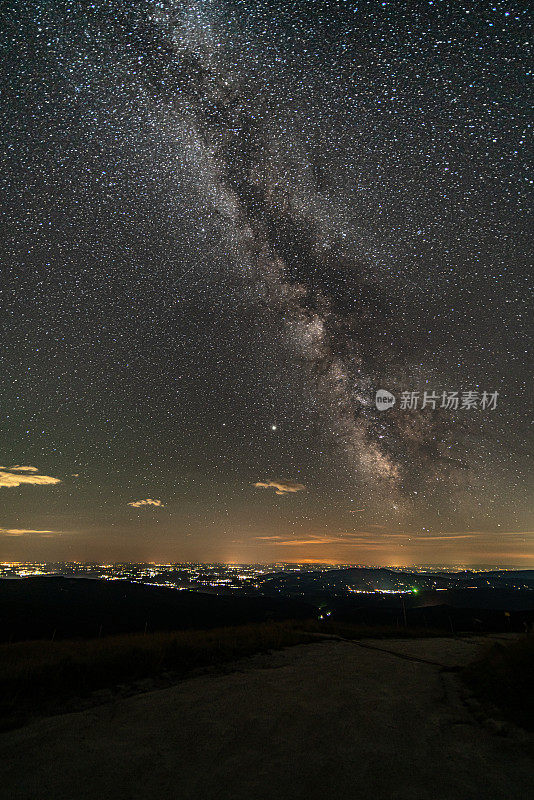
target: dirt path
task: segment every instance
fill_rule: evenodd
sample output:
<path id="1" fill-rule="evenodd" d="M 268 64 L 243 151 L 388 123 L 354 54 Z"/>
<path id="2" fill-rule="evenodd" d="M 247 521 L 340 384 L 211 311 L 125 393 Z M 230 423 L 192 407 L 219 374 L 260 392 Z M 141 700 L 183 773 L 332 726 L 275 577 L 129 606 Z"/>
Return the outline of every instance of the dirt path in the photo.
<path id="1" fill-rule="evenodd" d="M 478 722 L 462 701 L 456 676 L 449 668 L 471 660 L 481 645 L 477 638 L 365 642 L 325 641 L 239 662 L 234 672 L 193 678 L 173 687 L 124 699 L 86 711 L 42 720 L 0 736 L 0 786 L 12 800 L 96 798 L 132 800 L 297 800 L 359 800 L 511 800 L 534 798 L 534 762 L 531 758 L 533 737 L 512 730 L 504 737 Z"/>

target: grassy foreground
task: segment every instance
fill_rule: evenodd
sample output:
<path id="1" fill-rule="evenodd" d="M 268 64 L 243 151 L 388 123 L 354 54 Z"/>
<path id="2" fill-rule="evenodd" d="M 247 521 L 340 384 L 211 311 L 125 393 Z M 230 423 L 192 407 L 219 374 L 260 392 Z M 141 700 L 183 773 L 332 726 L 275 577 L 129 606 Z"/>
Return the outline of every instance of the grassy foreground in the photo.
<path id="1" fill-rule="evenodd" d="M 529 730 L 534 730 L 534 636 L 529 635 L 508 644 L 494 644 L 482 657 L 466 667 L 463 673 L 463 678 L 472 691 L 480 700 L 489 702 L 500 710 L 506 718 Z"/>
<path id="2" fill-rule="evenodd" d="M 332 635 L 347 639 L 442 635 L 425 629 L 400 629 L 390 626 L 373 627 L 340 623 L 334 621 L 297 620 L 293 621 L 258 623 L 217 629 L 118 635 L 95 639 L 37 640 L 0 645 L 0 730 L 17 726 L 36 716 L 58 713 L 79 708 L 85 702 L 97 702 L 137 691 L 163 687 L 200 669 L 213 667 L 258 653 L 317 640 L 318 634 Z"/>
<path id="3" fill-rule="evenodd" d="M 130 634 L 87 640 L 31 641 L 0 645 L 0 728 L 7 728 L 22 724 L 31 717 L 66 710 L 73 698 L 86 698 L 96 691 L 111 690 L 112 695 L 128 688 L 158 688 L 158 684 L 135 687 L 137 682 L 151 678 L 172 682 L 200 668 L 211 667 L 253 654 L 313 640 L 313 634 L 298 629 L 300 623 L 286 622 L 273 622 L 199 631 L 160 632 L 149 634 Z"/>

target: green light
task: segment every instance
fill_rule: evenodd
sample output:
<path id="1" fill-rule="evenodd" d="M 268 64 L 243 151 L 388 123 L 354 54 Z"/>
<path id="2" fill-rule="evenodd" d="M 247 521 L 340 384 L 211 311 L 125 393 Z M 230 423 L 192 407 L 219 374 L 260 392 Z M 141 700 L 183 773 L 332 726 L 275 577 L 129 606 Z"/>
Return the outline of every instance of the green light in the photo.
<path id="1" fill-rule="evenodd" d="M 417 588 L 412 588 L 412 592 L 415 594 L 417 594 L 419 591 L 419 589 Z"/>

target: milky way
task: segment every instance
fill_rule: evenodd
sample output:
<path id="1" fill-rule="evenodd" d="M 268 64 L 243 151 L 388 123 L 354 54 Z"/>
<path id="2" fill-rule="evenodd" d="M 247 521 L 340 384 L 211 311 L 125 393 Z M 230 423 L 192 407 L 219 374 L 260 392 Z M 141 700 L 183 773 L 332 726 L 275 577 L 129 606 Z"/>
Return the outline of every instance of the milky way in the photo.
<path id="1" fill-rule="evenodd" d="M 505 4 L 226 2 L 102 4 L 85 2 L 8 4 L 4 65 L 6 280 L 3 293 L 13 346 L 2 353 L 7 408 L 4 463 L 36 463 L 46 473 L 78 476 L 53 511 L 85 520 L 96 501 L 98 526 L 124 526 L 124 507 L 136 508 L 138 497 L 163 497 L 157 512 L 171 531 L 173 510 L 179 514 L 177 541 L 206 526 L 223 538 L 236 529 L 257 533 L 256 515 L 276 529 L 346 528 L 351 503 L 363 508 L 360 526 L 420 531 L 521 529 L 528 525 L 528 406 L 526 386 L 528 317 L 528 208 L 525 10 Z M 498 392 L 497 409 L 401 408 L 401 392 Z M 271 492 L 254 492 L 254 485 L 300 485 L 304 490 L 274 500 L 287 506 L 273 511 Z M 374 393 L 382 388 L 396 394 L 395 407 L 377 411 Z M 10 529 L 28 506 L 12 499 Z M 31 503 L 27 527 L 36 527 L 38 504 Z"/>

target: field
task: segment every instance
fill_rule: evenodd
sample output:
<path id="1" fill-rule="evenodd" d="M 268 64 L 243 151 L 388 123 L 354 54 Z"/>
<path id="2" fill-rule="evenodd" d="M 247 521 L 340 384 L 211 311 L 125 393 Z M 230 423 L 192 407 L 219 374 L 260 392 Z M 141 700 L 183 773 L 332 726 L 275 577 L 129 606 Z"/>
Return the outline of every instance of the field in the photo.
<path id="1" fill-rule="evenodd" d="M 93 639 L 37 640 L 0 645 L 0 727 L 7 728 L 17 726 L 36 716 L 61 712 L 88 703 L 149 688 L 159 688 L 170 684 L 198 670 L 212 668 L 250 655 L 317 640 L 318 635 L 336 636 L 346 639 L 436 636 L 444 633 L 422 629 L 398 629 L 393 626 L 358 626 L 327 621 L 296 620 L 260 623 L 207 630 L 125 634 Z"/>
<path id="2" fill-rule="evenodd" d="M 511 644 L 495 643 L 480 657 L 467 666 L 463 673 L 464 680 L 477 697 L 484 702 L 488 702 L 495 706 L 500 713 L 517 724 L 529 730 L 534 730 L 534 636 L 530 635 L 519 639 Z"/>
<path id="3" fill-rule="evenodd" d="M 354 625 L 328 620 L 292 620 L 259 623 L 206 630 L 191 630 L 142 634 L 126 634 L 89 639 L 37 640 L 0 645 L 0 729 L 18 727 L 35 717 L 77 709 L 141 691 L 163 688 L 193 674 L 219 667 L 244 657 L 331 637 L 346 640 L 375 639 L 417 639 L 448 636 L 446 632 L 423 628 Z M 534 637 L 524 637 L 510 645 L 496 643 L 463 671 L 462 677 L 476 696 L 501 708 L 507 717 L 528 728 L 533 727 L 534 703 L 531 677 L 534 670 Z"/>
<path id="4" fill-rule="evenodd" d="M 149 679 L 159 679 L 161 685 L 166 685 L 198 669 L 212 667 L 256 653 L 310 641 L 314 636 L 296 628 L 294 622 L 255 624 L 202 631 L 161 632 L 149 634 L 129 634 L 88 640 L 34 641 L 0 645 L 0 712 L 3 728 L 17 726 L 35 715 L 57 712 L 69 707 L 74 698 L 87 698 L 100 690 L 126 692 L 130 689 L 158 688 L 147 683 L 143 686 L 138 682 Z"/>
<path id="5" fill-rule="evenodd" d="M 214 668 L 187 672 L 184 680 L 140 679 L 141 686 L 124 695 L 120 689 L 100 689 L 98 697 L 66 714 L 42 717 L 0 735 L 0 784 L 11 800 L 33 800 L 37 797 L 88 800 L 103 796 L 136 800 L 214 799 L 237 800 L 284 798 L 288 800 L 395 798 L 399 800 L 507 800 L 532 796 L 532 735 L 504 722 L 492 709 L 486 717 L 478 704 L 466 701 L 466 691 L 458 677 L 464 667 L 478 658 L 492 642 L 511 640 L 498 634 L 488 636 L 361 639 L 321 638 L 309 643 L 272 650 L 273 635 L 280 644 L 315 633 L 265 628 L 253 631 L 210 632 L 211 646 L 194 636 L 181 641 L 186 660 L 196 657 L 196 663 L 220 661 Z M 267 646 L 270 650 L 224 666 L 219 659 Z M 134 638 L 121 651 L 140 656 L 130 648 Z M 157 636 L 146 647 L 155 654 Z"/>

